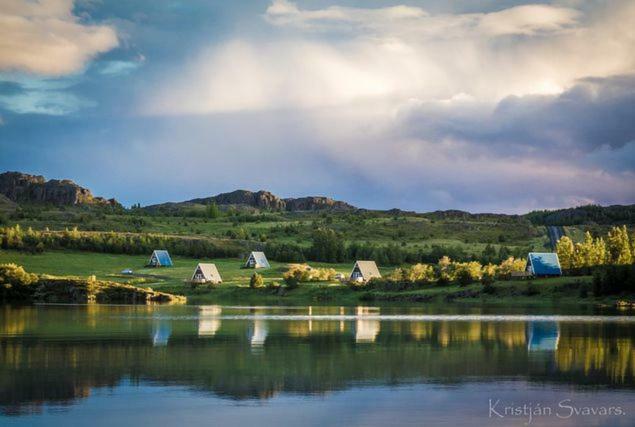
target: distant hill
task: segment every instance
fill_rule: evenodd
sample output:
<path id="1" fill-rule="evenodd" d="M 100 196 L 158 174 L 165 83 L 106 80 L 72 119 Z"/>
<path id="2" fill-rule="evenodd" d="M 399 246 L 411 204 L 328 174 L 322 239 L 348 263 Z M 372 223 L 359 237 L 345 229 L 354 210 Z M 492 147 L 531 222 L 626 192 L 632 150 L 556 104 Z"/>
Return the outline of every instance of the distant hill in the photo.
<path id="1" fill-rule="evenodd" d="M 160 211 L 167 212 L 184 209 L 191 208 L 202 205 L 208 205 L 214 202 L 221 207 L 252 208 L 256 209 L 294 212 L 299 211 L 352 211 L 357 209 L 357 208 L 345 202 L 337 201 L 327 197 L 317 196 L 312 196 L 297 198 L 281 198 L 268 191 L 259 191 L 255 192 L 244 190 L 237 190 L 232 192 L 219 194 L 215 196 L 204 198 L 199 198 L 177 203 L 172 202 L 147 206 L 142 209 L 148 211 Z"/>
<path id="2" fill-rule="evenodd" d="M 181 202 L 170 202 L 146 206 L 140 209 L 150 214 L 157 213 L 182 215 L 195 211 L 204 212 L 205 207 L 214 202 L 222 209 L 232 208 L 284 212 L 376 212 L 387 215 L 423 217 L 432 220 L 459 222 L 468 221 L 542 225 L 547 226 L 570 226 L 590 224 L 606 225 L 635 224 L 635 205 L 618 205 L 608 206 L 590 205 L 566 209 L 533 211 L 523 215 L 484 213 L 474 213 L 458 210 L 444 210 L 422 213 L 401 210 L 397 208 L 383 211 L 374 211 L 356 207 L 346 202 L 322 196 L 310 196 L 295 198 L 282 198 L 268 191 L 236 190 L 204 198 L 197 198 Z M 82 187 L 70 180 L 46 180 L 43 176 L 31 175 L 18 172 L 5 172 L 0 175 L 0 211 L 11 212 L 23 203 L 42 203 L 66 206 L 75 205 L 120 206 L 116 200 L 93 196 L 89 189 Z"/>
<path id="3" fill-rule="evenodd" d="M 588 205 L 573 208 L 569 208 L 549 211 L 548 210 L 534 211 L 524 215 L 528 219 L 535 225 L 571 225 L 592 224 L 592 223 L 604 225 L 635 224 L 635 205 L 614 205 L 605 207 L 597 205 Z"/>
<path id="4" fill-rule="evenodd" d="M 107 200 L 105 198 L 93 196 L 90 190 L 80 186 L 69 180 L 47 180 L 42 176 L 31 175 L 18 172 L 5 172 L 0 175 L 0 195 L 14 203 L 46 203 L 58 205 L 106 205 L 115 206 L 119 205 L 117 201 L 113 199 Z"/>

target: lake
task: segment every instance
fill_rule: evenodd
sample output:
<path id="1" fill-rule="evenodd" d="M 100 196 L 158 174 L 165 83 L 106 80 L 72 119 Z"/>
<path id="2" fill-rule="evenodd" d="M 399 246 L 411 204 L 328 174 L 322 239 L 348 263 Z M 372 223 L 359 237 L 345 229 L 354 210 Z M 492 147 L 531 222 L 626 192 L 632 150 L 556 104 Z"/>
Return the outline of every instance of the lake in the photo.
<path id="1" fill-rule="evenodd" d="M 452 308 L 342 307 L 305 307 L 45 305 L 20 307 L 0 306 L 0 426 L 79 425 L 104 426 L 152 425 L 363 426 L 405 425 L 490 426 L 558 425 L 635 426 L 635 318 L 611 312 L 565 312 L 556 316 L 524 311 Z"/>

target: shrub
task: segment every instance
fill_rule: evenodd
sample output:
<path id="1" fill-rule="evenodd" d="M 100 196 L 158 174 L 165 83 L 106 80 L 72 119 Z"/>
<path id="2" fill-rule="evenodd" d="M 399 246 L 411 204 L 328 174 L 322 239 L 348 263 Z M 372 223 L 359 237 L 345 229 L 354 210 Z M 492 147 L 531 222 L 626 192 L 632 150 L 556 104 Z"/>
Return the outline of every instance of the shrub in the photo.
<path id="1" fill-rule="evenodd" d="M 337 274 L 335 270 L 331 268 L 313 268 L 305 264 L 290 264 L 288 270 L 283 274 L 283 278 L 294 277 L 299 282 L 325 281 L 330 280 L 334 280 Z"/>
<path id="2" fill-rule="evenodd" d="M 22 267 L 15 264 L 0 264 L 0 295 L 4 299 L 17 299 L 15 300 L 27 299 L 33 294 L 34 290 L 34 284 L 38 281 L 38 276 L 34 274 L 26 272 Z"/>
<path id="3" fill-rule="evenodd" d="M 263 286 L 264 285 L 264 281 L 263 276 L 257 273 L 255 273 L 251 276 L 249 286 L 250 284 L 250 288 L 258 288 Z"/>

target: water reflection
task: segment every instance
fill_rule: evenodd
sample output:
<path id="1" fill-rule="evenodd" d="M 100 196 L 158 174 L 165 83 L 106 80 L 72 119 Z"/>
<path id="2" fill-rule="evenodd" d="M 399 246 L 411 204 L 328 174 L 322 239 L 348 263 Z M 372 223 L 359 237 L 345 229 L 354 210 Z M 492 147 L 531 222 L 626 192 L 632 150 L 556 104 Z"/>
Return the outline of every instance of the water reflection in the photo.
<path id="1" fill-rule="evenodd" d="M 221 326 L 221 321 L 218 316 L 222 315 L 222 308 L 216 304 L 211 306 L 203 306 L 199 307 L 198 334 L 199 337 L 213 337 L 220 328 Z"/>
<path id="2" fill-rule="evenodd" d="M 527 323 L 527 333 L 528 351 L 553 351 L 557 350 L 560 333 L 559 327 L 556 322 L 537 322 L 533 321 Z"/>
<path id="3" fill-rule="evenodd" d="M 280 393 L 319 394 L 365 384 L 372 385 L 426 383 L 452 384 L 515 379 L 540 384 L 567 384 L 572 387 L 630 389 L 635 385 L 635 324 L 631 322 L 479 321 L 440 320 L 436 321 L 382 320 L 379 309 L 367 307 L 242 308 L 213 306 L 205 307 L 46 306 L 13 308 L 0 307 L 0 409 L 6 414 L 37 412 L 45 402 L 68 404 L 87 397 L 94 388 L 115 386 L 125 380 L 184 386 L 233 399 L 265 399 Z"/>

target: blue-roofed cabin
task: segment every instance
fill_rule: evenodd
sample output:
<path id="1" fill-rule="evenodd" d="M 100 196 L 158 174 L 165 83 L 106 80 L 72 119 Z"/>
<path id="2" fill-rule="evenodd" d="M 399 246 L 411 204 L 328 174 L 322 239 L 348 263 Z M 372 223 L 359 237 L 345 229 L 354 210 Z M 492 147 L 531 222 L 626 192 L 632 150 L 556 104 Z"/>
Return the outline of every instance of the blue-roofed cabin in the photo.
<path id="1" fill-rule="evenodd" d="M 167 250 L 154 250 L 149 261 L 148 266 L 153 267 L 169 267 L 173 266 L 171 258 Z"/>
<path id="2" fill-rule="evenodd" d="M 526 271 L 535 276 L 561 276 L 562 272 L 558 257 L 556 253 L 540 253 L 532 252 L 528 254 Z"/>

